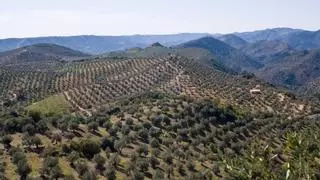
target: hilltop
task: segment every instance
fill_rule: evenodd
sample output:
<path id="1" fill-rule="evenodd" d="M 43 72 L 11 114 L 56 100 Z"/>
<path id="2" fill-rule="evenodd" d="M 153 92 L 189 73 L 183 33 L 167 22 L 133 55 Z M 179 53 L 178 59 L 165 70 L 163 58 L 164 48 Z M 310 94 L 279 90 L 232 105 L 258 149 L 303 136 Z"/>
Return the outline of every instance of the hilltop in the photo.
<path id="1" fill-rule="evenodd" d="M 190 41 L 182 44 L 177 47 L 184 48 L 199 48 L 204 49 L 208 51 L 218 59 L 222 64 L 231 69 L 238 72 L 245 71 L 253 71 L 261 67 L 262 67 L 262 65 L 244 54 L 236 49 L 223 42 L 216 39 L 212 37 L 206 37 Z"/>
<path id="2" fill-rule="evenodd" d="M 222 41 L 231 46 L 234 48 L 238 49 L 248 44 L 248 42 L 243 39 L 239 37 L 234 34 L 226 34 L 228 35 L 218 36 L 217 39 L 220 39 L 218 40 Z"/>
<path id="3" fill-rule="evenodd" d="M 0 53 L 0 64 L 15 64 L 31 62 L 36 62 L 57 61 L 68 60 L 73 59 L 90 56 L 90 55 L 68 48 L 61 46 L 53 44 L 34 44 L 36 45 L 27 46 L 13 50 Z"/>
<path id="4" fill-rule="evenodd" d="M 274 28 L 272 29 L 259 30 L 250 32 L 244 32 L 236 33 L 234 34 L 251 43 L 264 40 L 279 40 L 287 38 L 289 36 L 297 32 L 305 31 L 300 29 L 284 28 Z"/>
<path id="5" fill-rule="evenodd" d="M 312 49 L 320 47 L 320 31 L 308 31 L 299 29 L 283 28 L 276 28 L 272 29 L 269 29 L 250 32 L 236 33 L 235 34 L 248 42 L 252 43 L 264 40 L 270 41 L 271 40 L 278 40 L 288 44 L 295 49 L 304 50 Z"/>

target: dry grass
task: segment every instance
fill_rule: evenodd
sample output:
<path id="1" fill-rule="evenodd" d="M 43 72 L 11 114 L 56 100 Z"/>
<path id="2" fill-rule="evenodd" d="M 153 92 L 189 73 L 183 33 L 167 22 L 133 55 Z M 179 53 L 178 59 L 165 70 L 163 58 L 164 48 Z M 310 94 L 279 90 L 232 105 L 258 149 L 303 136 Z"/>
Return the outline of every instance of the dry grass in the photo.
<path id="1" fill-rule="evenodd" d="M 8 155 L 6 159 L 5 160 L 5 161 L 7 165 L 6 166 L 5 173 L 8 179 L 11 180 L 16 180 L 20 178 L 16 171 L 17 168 L 16 167 L 11 161 L 11 160 Z"/>
<path id="2" fill-rule="evenodd" d="M 72 176 L 76 179 L 80 179 L 78 177 L 78 173 L 71 167 L 67 159 L 63 158 L 59 158 L 59 165 L 62 170 L 62 171 L 65 176 Z"/>
<path id="3" fill-rule="evenodd" d="M 40 176 L 40 172 L 42 165 L 42 160 L 39 156 L 38 154 L 30 152 L 30 153 L 25 154 L 27 155 L 28 162 L 32 169 L 31 175 L 32 177 L 36 177 Z"/>
<path id="4" fill-rule="evenodd" d="M 69 102 L 68 102 L 62 94 L 58 94 L 58 95 L 51 96 L 41 101 L 34 103 L 26 108 L 27 110 L 34 111 L 38 111 L 46 115 L 47 114 L 54 114 L 58 115 L 63 114 L 69 110 L 70 106 Z"/>

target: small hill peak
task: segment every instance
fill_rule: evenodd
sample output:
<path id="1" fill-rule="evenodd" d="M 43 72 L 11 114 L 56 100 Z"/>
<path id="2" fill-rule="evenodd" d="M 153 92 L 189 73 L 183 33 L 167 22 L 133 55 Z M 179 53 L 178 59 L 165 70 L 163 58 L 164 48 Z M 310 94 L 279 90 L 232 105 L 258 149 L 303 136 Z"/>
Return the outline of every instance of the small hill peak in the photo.
<path id="1" fill-rule="evenodd" d="M 153 47 L 164 47 L 161 43 L 157 42 L 155 43 L 154 43 L 150 46 Z"/>

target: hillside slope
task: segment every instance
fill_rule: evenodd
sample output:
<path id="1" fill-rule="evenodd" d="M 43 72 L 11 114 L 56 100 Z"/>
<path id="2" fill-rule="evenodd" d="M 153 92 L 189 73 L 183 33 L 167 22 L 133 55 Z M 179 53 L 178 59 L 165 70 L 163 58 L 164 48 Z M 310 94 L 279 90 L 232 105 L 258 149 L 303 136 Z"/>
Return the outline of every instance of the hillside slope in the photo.
<path id="1" fill-rule="evenodd" d="M 276 40 L 281 41 L 288 44 L 293 48 L 295 49 L 306 50 L 311 49 L 320 48 L 320 30 L 316 31 L 310 31 L 297 29 L 283 28 L 276 28 L 272 29 L 269 29 L 250 32 L 236 33 L 234 34 L 242 38 L 248 42 L 253 43 L 260 41 L 269 41 Z"/>
<path id="2" fill-rule="evenodd" d="M 260 30 L 249 32 L 244 32 L 236 33 L 234 34 L 240 37 L 246 41 L 252 43 L 263 40 L 280 40 L 286 38 L 293 33 L 302 31 L 304 31 L 299 29 L 283 28 L 275 28 L 271 29 Z"/>
<path id="3" fill-rule="evenodd" d="M 320 29 L 319 31 L 312 32 L 314 31 L 307 31 L 295 32 L 291 34 L 286 38 L 283 40 L 286 42 L 291 46 L 296 49 L 300 49 L 302 50 L 307 49 L 311 49 L 320 48 Z"/>
<path id="4" fill-rule="evenodd" d="M 313 114 L 320 106 L 312 107 L 309 101 L 297 98 L 292 94 L 251 77 L 244 77 L 240 75 L 231 75 L 211 68 L 195 59 L 171 55 L 166 57 L 128 58 L 109 59 L 105 58 L 64 63 L 57 67 L 53 66 L 51 72 L 35 71 L 28 65 L 20 64 L 13 68 L 0 66 L 0 126 L 2 134 L 0 138 L 1 151 L 0 166 L 0 179 L 106 179 L 165 179 L 236 179 L 240 177 L 251 179 L 253 174 L 260 179 L 285 179 L 287 169 L 283 168 L 290 164 L 290 178 L 295 179 L 302 177 L 316 177 L 319 169 L 317 152 L 320 142 L 316 135 L 320 126 L 317 114 Z M 300 172 L 302 154 L 308 157 L 303 164 L 311 171 L 301 176 Z M 157 44 L 149 48 L 165 48 Z M 259 88 L 259 93 L 252 93 L 251 90 Z M 142 51 L 138 48 L 131 51 Z"/>
<path id="5" fill-rule="evenodd" d="M 248 42 L 241 38 L 233 34 L 226 34 L 228 35 L 223 35 L 216 38 L 223 42 L 224 42 L 232 47 L 236 48 L 237 49 L 238 49 L 248 44 Z"/>
<path id="6" fill-rule="evenodd" d="M 280 60 L 280 57 L 284 57 L 294 51 L 294 49 L 288 45 L 288 44 L 278 40 L 273 40 L 269 41 L 263 40 L 255 43 L 247 44 L 240 48 L 240 51 L 252 58 L 265 65 L 269 63 L 273 63 L 274 59 Z"/>
<path id="7" fill-rule="evenodd" d="M 163 35 L 143 35 L 121 36 L 77 36 L 55 37 L 46 37 L 24 38 L 18 38 L 4 39 L 0 40 L 0 51 L 6 51 L 30 45 L 42 43 L 56 44 L 91 54 L 99 54 L 108 52 L 113 51 L 124 50 L 129 48 L 138 47 L 146 47 L 151 44 L 155 42 L 159 42 L 167 46 L 171 46 L 195 39 L 200 38 L 208 34 L 202 33 L 181 33 L 183 34 Z"/>
<path id="8" fill-rule="evenodd" d="M 78 59 L 76 58 L 86 57 L 90 56 L 90 55 L 61 46 L 52 44 L 34 44 L 36 45 L 27 46 L 13 50 L 0 53 L 0 64 L 13 64 L 31 62 L 41 62 L 50 61 L 67 60 Z"/>
<path id="9" fill-rule="evenodd" d="M 258 77 L 266 80 L 272 83 L 278 84 L 282 84 L 292 86 L 299 86 L 312 81 L 320 76 L 320 50 L 305 50 L 303 51 L 296 51 L 284 57 L 279 57 L 281 58 L 273 60 L 274 62 L 267 66 L 257 73 Z"/>
<path id="10" fill-rule="evenodd" d="M 195 59 L 202 63 L 211 67 L 217 70 L 219 70 L 225 72 L 233 73 L 235 72 L 231 69 L 225 66 L 220 62 L 218 61 L 216 57 L 211 54 L 208 50 L 200 48 L 174 48 L 166 47 L 162 45 L 159 43 L 155 43 L 150 46 L 145 48 L 133 48 L 123 51 L 116 51 L 108 53 L 102 55 L 102 57 L 117 58 L 131 58 L 135 57 L 142 58 L 163 57 L 173 55 L 181 56 Z"/>
<path id="11" fill-rule="evenodd" d="M 204 49 L 208 51 L 218 59 L 222 64 L 231 69 L 238 72 L 245 71 L 254 71 L 262 67 L 262 65 L 244 54 L 236 49 L 228 45 L 227 44 L 212 37 L 205 37 L 199 39 L 190 41 L 182 44 L 177 47 L 182 48 L 199 48 Z"/>

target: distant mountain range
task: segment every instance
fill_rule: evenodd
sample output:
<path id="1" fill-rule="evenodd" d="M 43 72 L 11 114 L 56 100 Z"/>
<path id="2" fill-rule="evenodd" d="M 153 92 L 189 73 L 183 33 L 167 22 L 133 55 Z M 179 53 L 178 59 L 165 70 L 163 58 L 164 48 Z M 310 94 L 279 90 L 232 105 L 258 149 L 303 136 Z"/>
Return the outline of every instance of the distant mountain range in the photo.
<path id="1" fill-rule="evenodd" d="M 285 39 L 295 33 L 305 31 L 300 29 L 282 28 L 275 28 L 271 29 L 259 30 L 251 32 L 247 32 L 233 33 L 237 36 L 241 38 L 250 43 L 252 43 L 263 40 L 274 40 Z"/>
<path id="2" fill-rule="evenodd" d="M 220 36 L 216 37 L 216 38 L 237 49 L 238 49 L 250 43 L 248 43 L 248 42 L 238 36 L 234 34 L 228 34 L 226 35 Z"/>
<path id="3" fill-rule="evenodd" d="M 195 34 L 191 33 L 168 35 L 150 35 L 118 36 L 83 36 L 61 37 L 49 37 L 0 40 L 0 51 L 7 51 L 0 53 L 0 64 L 8 64 L 43 61 L 65 61 L 91 57 L 97 58 L 106 56 L 119 58 L 128 57 L 149 57 L 175 55 L 183 56 L 199 60 L 207 65 L 219 70 L 233 73 L 246 71 L 254 73 L 260 78 L 274 84 L 284 85 L 290 87 L 304 86 L 311 83 L 320 78 L 320 31 L 307 31 L 299 29 L 281 28 L 276 28 L 250 32 L 237 33 L 222 35 L 213 35 L 202 33 Z"/>
<path id="4" fill-rule="evenodd" d="M 114 51 L 123 50 L 135 47 L 139 47 L 144 48 L 155 42 L 159 42 L 167 46 L 171 46 L 179 44 L 188 41 L 200 38 L 204 36 L 209 35 L 204 33 L 182 33 L 184 34 L 162 35 L 143 35 L 121 36 L 77 36 L 55 37 L 17 38 L 11 39 L 6 39 L 0 40 L 0 52 L 14 49 L 30 45 L 42 43 L 56 44 L 87 53 L 92 54 L 99 54 Z"/>
<path id="5" fill-rule="evenodd" d="M 281 28 L 273 28 L 275 29 L 270 29 L 262 30 L 251 32 L 236 33 L 234 34 L 240 37 L 246 41 L 252 43 L 264 40 L 278 40 L 284 42 L 288 44 L 293 48 L 302 50 L 309 49 L 320 48 L 320 30 L 316 31 L 308 31 L 299 29 Z"/>
<path id="6" fill-rule="evenodd" d="M 320 31 L 307 31 L 299 29 L 281 28 L 276 28 L 270 29 L 249 32 L 235 33 L 226 35 L 202 33 L 187 33 L 167 35 L 142 35 L 120 36 L 77 36 L 55 37 L 46 37 L 24 38 L 18 38 L 4 39 L 0 40 L 0 52 L 15 49 L 17 48 L 34 44 L 43 43 L 56 44 L 91 54 L 99 54 L 114 51 L 125 50 L 130 48 L 139 47 L 144 48 L 155 42 L 158 42 L 166 46 L 173 46 L 192 40 L 207 36 L 212 36 L 226 43 L 235 48 L 239 48 L 243 45 L 264 40 L 278 40 L 287 43 L 293 48 L 302 50 L 307 49 L 320 48 Z"/>

